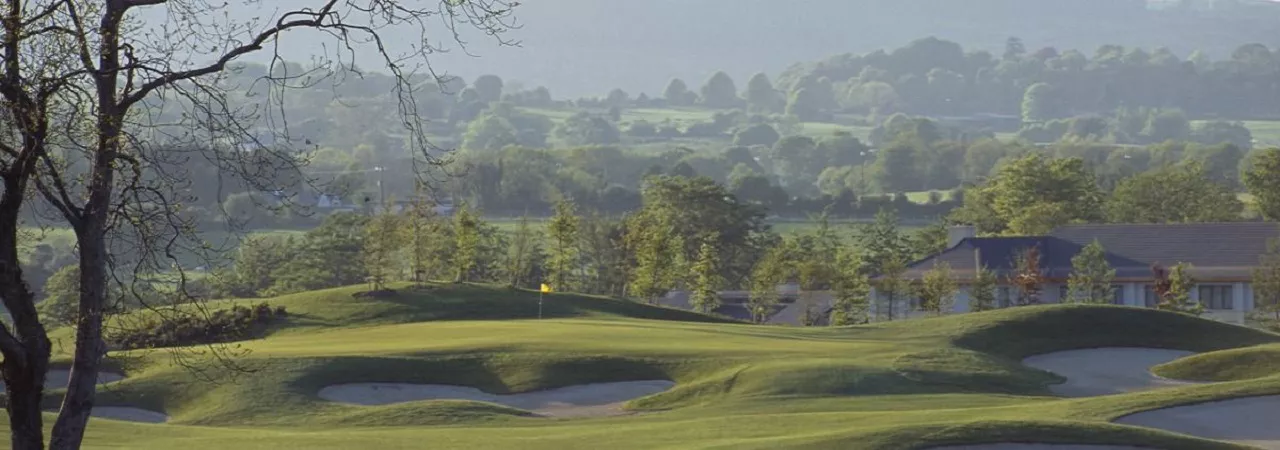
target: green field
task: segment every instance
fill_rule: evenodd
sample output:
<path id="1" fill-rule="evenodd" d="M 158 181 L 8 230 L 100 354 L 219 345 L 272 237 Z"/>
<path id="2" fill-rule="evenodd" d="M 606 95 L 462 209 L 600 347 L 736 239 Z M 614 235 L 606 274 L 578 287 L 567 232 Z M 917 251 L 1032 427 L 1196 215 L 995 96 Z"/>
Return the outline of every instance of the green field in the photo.
<path id="1" fill-rule="evenodd" d="M 1109 306 L 1030 307 L 857 327 L 797 328 L 740 324 L 691 313 L 608 299 L 561 294 L 548 295 L 544 320 L 536 320 L 537 294 L 485 286 L 440 285 L 416 290 L 402 285 L 399 295 L 378 299 L 355 297 L 356 287 L 270 298 L 271 304 L 289 307 L 290 323 L 263 339 L 240 343 L 249 353 L 236 360 L 257 372 L 212 385 L 174 363 L 168 352 L 117 353 L 111 363 L 127 367 L 128 379 L 104 387 L 98 405 L 134 406 L 168 413 L 170 423 L 150 425 L 93 419 L 85 448 L 220 450 L 242 449 L 457 448 L 479 449 L 824 448 L 910 449 L 957 443 L 1020 442 L 1123 444 L 1136 442 L 1167 449 L 1241 448 L 1155 430 L 1110 424 L 1108 420 L 1132 412 L 1214 399 L 1280 393 L 1279 357 L 1236 359 L 1230 352 L 1210 353 L 1168 369 L 1172 373 L 1230 372 L 1245 382 L 1180 387 L 1151 392 L 1071 399 L 1051 397 L 1046 386 L 1061 378 L 1017 363 L 1022 357 L 1047 352 L 1109 345 L 1211 351 L 1260 345 L 1255 351 L 1273 355 L 1280 336 L 1171 313 Z M 321 400 L 316 393 L 327 385 L 357 382 L 433 383 L 472 386 L 496 393 L 521 392 L 587 383 L 668 378 L 678 384 L 672 390 L 629 403 L 636 415 L 585 419 L 550 419 L 491 404 L 461 401 L 424 401 L 385 406 L 349 406 Z"/>

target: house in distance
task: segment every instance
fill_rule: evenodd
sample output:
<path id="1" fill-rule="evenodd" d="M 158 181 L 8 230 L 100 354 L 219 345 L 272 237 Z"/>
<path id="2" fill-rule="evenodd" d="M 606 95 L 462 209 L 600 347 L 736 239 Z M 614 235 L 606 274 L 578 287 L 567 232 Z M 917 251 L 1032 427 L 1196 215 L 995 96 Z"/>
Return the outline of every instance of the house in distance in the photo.
<path id="1" fill-rule="evenodd" d="M 1170 268 L 1179 263 L 1190 264 L 1188 272 L 1195 281 L 1190 297 L 1205 307 L 1205 317 L 1240 324 L 1254 308 L 1253 273 L 1271 239 L 1280 238 L 1280 224 L 1268 222 L 1240 222 L 1235 223 L 1070 225 L 1058 228 L 1044 236 L 1014 237 L 976 237 L 974 227 L 953 227 L 950 232 L 948 249 L 910 265 L 904 276 L 907 280 L 918 283 L 938 263 L 948 263 L 960 287 L 952 308 L 954 312 L 969 312 L 969 290 L 980 264 L 995 274 L 998 281 L 996 292 L 997 307 L 1011 307 L 1018 297 L 1018 288 L 1009 282 L 1018 256 L 1037 255 L 1042 281 L 1037 303 L 1060 303 L 1067 295 L 1067 281 L 1072 271 L 1072 259 L 1086 246 L 1096 241 L 1104 248 L 1108 264 L 1115 270 L 1112 304 L 1153 308 L 1159 302 L 1154 287 L 1157 280 L 1155 268 Z M 899 317 L 914 315 L 917 308 L 913 301 L 895 302 L 894 314 Z M 872 291 L 873 309 L 887 309 L 884 294 Z M 890 311 L 875 311 L 880 316 Z"/>

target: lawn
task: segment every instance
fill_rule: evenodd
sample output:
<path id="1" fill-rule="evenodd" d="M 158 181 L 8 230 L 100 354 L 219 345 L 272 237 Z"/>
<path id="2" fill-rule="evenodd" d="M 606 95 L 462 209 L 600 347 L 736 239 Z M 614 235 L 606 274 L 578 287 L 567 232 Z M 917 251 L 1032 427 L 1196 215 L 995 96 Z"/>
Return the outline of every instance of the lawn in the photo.
<path id="1" fill-rule="evenodd" d="M 467 448 L 523 449 L 778 448 L 926 448 L 933 445 L 1006 441 L 1115 444 L 1140 443 L 1167 449 L 1239 448 L 1149 429 L 1108 424 L 1108 420 L 1130 412 L 1209 399 L 1280 393 L 1280 377 L 1270 376 L 1252 381 L 1081 399 L 1053 399 L 1045 387 L 1059 377 L 1016 363 L 1030 354 L 1100 346 L 1139 346 L 1214 351 L 1280 342 L 1279 335 L 1163 312 L 1105 306 L 1031 307 L 857 327 L 801 328 L 751 325 L 617 300 L 564 294 L 547 295 L 543 320 L 536 319 L 537 293 L 486 286 L 433 285 L 419 290 L 400 285 L 398 294 L 382 298 L 355 297 L 357 287 L 291 295 L 266 301 L 289 308 L 291 322 L 265 338 L 238 344 L 248 352 L 236 361 L 257 371 L 232 382 L 209 384 L 173 362 L 168 352 L 138 352 L 116 355 L 115 361 L 128 361 L 128 380 L 105 387 L 98 405 L 128 405 L 163 411 L 171 417 L 170 424 L 146 425 L 94 419 L 85 448 L 220 450 L 226 449 Z M 636 415 L 588 419 L 547 419 L 490 404 L 460 401 L 425 401 L 386 406 L 349 406 L 321 400 L 316 393 L 327 385 L 357 382 L 433 383 L 472 386 L 496 393 L 521 392 L 586 383 L 669 378 L 678 384 L 672 390 L 631 402 Z"/>

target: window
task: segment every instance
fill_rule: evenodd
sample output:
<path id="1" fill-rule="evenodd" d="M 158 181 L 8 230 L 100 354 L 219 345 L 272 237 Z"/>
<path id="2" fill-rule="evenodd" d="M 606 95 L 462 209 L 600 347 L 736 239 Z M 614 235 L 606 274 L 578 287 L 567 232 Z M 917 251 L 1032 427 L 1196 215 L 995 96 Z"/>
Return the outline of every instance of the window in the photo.
<path id="1" fill-rule="evenodd" d="M 1234 308 L 1233 290 L 1233 286 L 1229 285 L 1202 285 L 1198 287 L 1200 303 L 1210 310 L 1230 310 Z"/>
<path id="2" fill-rule="evenodd" d="M 1161 300 L 1157 295 L 1154 289 L 1156 287 L 1153 285 L 1144 285 L 1144 303 L 1146 307 L 1151 308 L 1156 308 Z"/>

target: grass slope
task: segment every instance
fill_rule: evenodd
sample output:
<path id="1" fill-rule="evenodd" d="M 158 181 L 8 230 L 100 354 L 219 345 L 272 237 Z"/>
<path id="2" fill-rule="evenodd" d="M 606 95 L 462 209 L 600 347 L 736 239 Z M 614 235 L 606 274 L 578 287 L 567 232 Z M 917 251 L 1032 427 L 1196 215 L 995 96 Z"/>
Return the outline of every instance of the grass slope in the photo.
<path id="1" fill-rule="evenodd" d="M 1280 392 L 1280 381 L 1271 379 L 1086 399 L 1049 398 L 1046 386 L 1059 378 L 1018 364 L 1019 359 L 1029 354 L 1101 346 L 1146 346 L 1207 350 L 1280 342 L 1277 335 L 1169 313 L 1114 307 L 1076 306 L 1032 307 L 869 326 L 834 328 L 787 328 L 728 323 L 711 317 L 600 298 L 556 294 L 547 299 L 548 319 L 535 320 L 529 311 L 537 295 L 491 287 L 450 285 L 384 298 L 353 297 L 356 287 L 269 299 L 298 314 L 297 322 L 263 339 L 239 344 L 249 352 L 236 361 L 258 371 L 230 382 L 206 384 L 163 352 L 125 354 L 138 361 L 127 380 L 109 386 L 100 396 L 100 405 L 132 405 L 167 412 L 173 423 L 161 426 L 94 420 L 87 448 L 281 449 L 408 448 L 628 449 L 633 448 L 926 448 L 932 445 L 1010 441 L 1116 444 L 1144 443 L 1168 449 L 1237 447 L 1152 430 L 1108 424 L 1108 420 L 1136 411 L 1215 398 Z M 496 405 L 457 401 L 419 402 L 369 408 L 321 401 L 315 394 L 326 385 L 356 382 L 442 383 L 472 386 L 496 393 L 521 392 L 583 383 L 670 378 L 679 384 L 671 391 L 631 402 L 639 416 L 554 421 Z"/>

